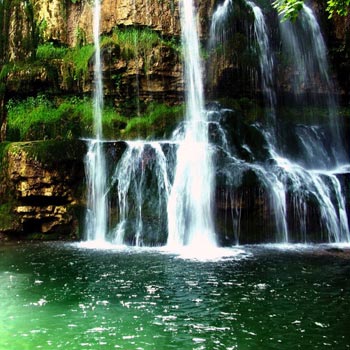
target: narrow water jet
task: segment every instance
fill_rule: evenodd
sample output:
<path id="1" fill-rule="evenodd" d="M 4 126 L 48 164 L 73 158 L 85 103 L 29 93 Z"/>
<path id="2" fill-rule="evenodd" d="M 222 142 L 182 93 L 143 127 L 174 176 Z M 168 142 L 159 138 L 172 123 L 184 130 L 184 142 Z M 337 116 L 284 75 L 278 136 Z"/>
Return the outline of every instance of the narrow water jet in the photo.
<path id="1" fill-rule="evenodd" d="M 106 162 L 103 148 L 102 121 L 103 99 L 102 68 L 100 46 L 100 17 L 101 7 L 100 0 L 95 0 L 93 12 L 93 33 L 95 53 L 94 58 L 94 85 L 93 108 L 93 115 L 95 139 L 89 141 L 88 152 L 85 161 L 88 191 L 87 196 L 87 210 L 85 228 L 85 239 L 89 241 L 105 241 L 107 233 L 108 209 L 108 203 L 106 195 Z"/>

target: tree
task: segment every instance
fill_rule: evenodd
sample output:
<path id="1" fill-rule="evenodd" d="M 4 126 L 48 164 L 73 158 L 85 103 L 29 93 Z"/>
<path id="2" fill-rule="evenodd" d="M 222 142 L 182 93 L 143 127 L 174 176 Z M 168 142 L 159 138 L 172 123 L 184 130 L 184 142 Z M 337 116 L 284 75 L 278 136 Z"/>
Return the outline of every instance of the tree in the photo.
<path id="1" fill-rule="evenodd" d="M 275 0 L 273 3 L 273 7 L 277 9 L 278 13 L 282 16 L 282 21 L 288 20 L 295 21 L 298 15 L 304 4 L 304 0 Z M 326 9 L 329 14 L 330 19 L 335 13 L 341 16 L 347 16 L 350 11 L 350 0 L 328 0 Z"/>
<path id="2" fill-rule="evenodd" d="M 341 16 L 347 16 L 350 10 L 350 0 L 328 0 L 327 3 L 327 10 L 329 13 L 329 18 L 331 18 L 332 17 L 334 13 L 336 13 Z"/>

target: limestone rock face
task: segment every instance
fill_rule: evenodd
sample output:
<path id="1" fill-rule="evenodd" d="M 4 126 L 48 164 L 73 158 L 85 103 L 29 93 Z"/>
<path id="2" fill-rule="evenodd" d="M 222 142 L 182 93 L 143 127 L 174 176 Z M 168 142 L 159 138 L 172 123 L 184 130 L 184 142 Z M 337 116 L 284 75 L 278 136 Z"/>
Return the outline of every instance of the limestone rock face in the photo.
<path id="1" fill-rule="evenodd" d="M 103 0 L 101 3 L 101 23 L 100 27 L 102 33 L 108 33 L 117 26 L 133 26 L 148 27 L 155 30 L 160 31 L 166 35 L 179 35 L 180 31 L 179 14 L 177 1 L 173 0 L 168 1 L 148 0 Z M 38 23 L 45 23 L 44 32 L 46 38 L 51 38 L 70 45 L 75 45 L 78 38 L 79 34 L 83 33 L 88 42 L 92 42 L 92 28 L 93 2 L 85 0 L 78 1 L 74 3 L 70 1 L 64 2 L 56 0 L 54 1 L 36 0 L 36 15 Z"/>
<path id="2" fill-rule="evenodd" d="M 44 40 L 52 40 L 62 42 L 66 42 L 67 32 L 67 22 L 66 20 L 67 14 L 66 2 L 58 0 L 53 0 L 49 1 L 45 0 L 34 0 L 34 10 L 36 14 L 37 23 L 41 26 L 41 34 Z"/>
<path id="3" fill-rule="evenodd" d="M 121 104 L 134 96 L 138 95 L 139 99 L 147 103 L 153 100 L 175 102 L 182 100 L 183 90 L 183 75 L 182 64 L 178 56 L 169 48 L 162 46 L 158 46 L 153 48 L 147 57 L 140 57 L 129 59 L 125 59 L 120 57 L 110 60 L 106 56 L 104 59 L 106 68 L 104 74 L 105 77 L 112 76 L 120 78 L 117 84 L 112 80 L 105 79 L 105 89 L 107 95 L 113 95 L 116 105 Z M 109 60 L 112 63 L 108 65 Z"/>
<path id="4" fill-rule="evenodd" d="M 181 31 L 180 24 L 179 4 L 178 0 L 161 1 L 157 0 L 102 0 L 101 5 L 101 23 L 100 25 L 101 33 L 109 33 L 114 28 L 118 26 L 128 26 L 147 27 L 160 32 L 168 36 L 179 36 Z M 74 3 L 70 1 L 64 2 L 57 0 L 52 1 L 44 0 L 35 0 L 35 14 L 37 22 L 41 24 L 45 39 L 53 39 L 69 45 L 75 45 L 79 35 L 78 32 L 83 33 L 88 41 L 92 43 L 93 2 L 85 0 L 78 1 Z M 208 19 L 212 11 L 215 1 L 213 0 L 197 0 L 196 5 L 198 10 L 201 29 L 201 36 L 204 35 L 208 25 Z"/>
<path id="5" fill-rule="evenodd" d="M 4 226 L 0 224 L 0 232 L 6 233 L 39 234 L 47 234 L 72 235 L 77 228 L 78 222 L 76 211 L 81 202 L 78 188 L 82 185 L 84 174 L 82 160 L 86 150 L 83 142 L 77 141 L 53 141 L 37 141 L 39 142 L 16 143 L 11 144 L 7 151 L 6 160 L 7 166 L 5 176 L 6 180 L 5 193 L 11 193 L 12 198 L 8 198 L 8 202 L 0 203 L 10 211 L 12 222 L 11 226 Z"/>
<path id="6" fill-rule="evenodd" d="M 34 36 L 35 28 L 33 14 L 28 7 L 25 6 L 24 2 L 15 3 L 9 12 L 2 14 L 9 19 L 4 18 L 4 22 L 8 21 L 8 28 L 3 28 L 8 41 L 8 48 L 4 48 L 5 54 L 10 61 L 12 61 L 16 59 L 23 60 L 30 57 L 32 49 L 33 43 L 32 36 Z"/>
<path id="7" fill-rule="evenodd" d="M 56 48 L 79 51 L 92 41 L 93 1 L 85 0 L 76 1 L 40 0 L 32 0 L 26 5 L 22 2 L 12 6 L 8 15 L 7 42 L 7 57 L 0 57 L 0 61 L 15 63 L 4 76 L 3 80 L 6 85 L 6 92 L 9 96 L 16 95 L 19 90 L 23 96 L 43 92 L 52 91 L 66 94 L 91 93 L 93 76 L 93 56 L 82 59 L 77 57 L 78 64 L 72 57 L 44 58 L 37 53 L 36 48 L 42 44 L 49 44 Z M 111 38 L 116 32 L 126 30 L 144 30 L 153 35 L 159 35 L 159 39 L 162 43 L 153 44 L 153 49 L 140 57 L 139 53 L 128 55 L 113 55 L 120 49 L 118 43 L 103 50 L 104 83 L 105 93 L 116 103 L 123 103 L 125 98 L 139 99 L 148 102 L 154 100 L 172 104 L 182 101 L 183 89 L 181 54 L 163 43 L 172 41 L 175 48 L 180 39 L 180 19 L 178 1 L 140 0 L 101 0 L 101 19 L 100 30 L 102 36 Z M 148 45 L 143 42 L 137 42 L 133 50 L 138 51 L 137 46 Z M 209 11 L 204 5 L 198 5 L 201 12 Z M 84 69 L 84 77 L 73 69 Z M 200 20 L 205 22 L 206 15 Z M 147 37 L 139 40 L 147 41 Z M 0 47 L 0 55 L 4 48 Z"/>
<path id="8" fill-rule="evenodd" d="M 19 146 L 13 145 L 10 149 L 8 155 L 8 175 L 13 184 L 17 198 L 24 200 L 39 197 L 55 198 L 60 198 L 61 201 L 72 201 L 71 189 L 66 188 L 63 180 L 69 180 L 68 174 L 63 174 L 54 168 L 50 169 L 46 168 L 44 164 L 29 155 L 26 150 L 26 146 L 21 145 Z"/>

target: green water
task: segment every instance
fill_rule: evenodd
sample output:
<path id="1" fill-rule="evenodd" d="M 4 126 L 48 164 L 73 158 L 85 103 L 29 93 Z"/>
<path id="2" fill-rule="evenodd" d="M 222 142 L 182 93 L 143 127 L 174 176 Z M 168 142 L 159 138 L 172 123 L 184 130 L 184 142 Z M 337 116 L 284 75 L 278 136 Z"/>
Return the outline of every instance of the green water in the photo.
<path id="1" fill-rule="evenodd" d="M 0 350 L 48 349 L 207 349 L 350 349 L 350 260 L 326 253 L 322 247 L 288 251 L 263 247 L 242 248 L 235 257 L 216 261 L 196 261 L 179 258 L 173 255 L 150 250 L 111 250 L 101 251 L 85 249 L 61 243 L 0 246 Z"/>

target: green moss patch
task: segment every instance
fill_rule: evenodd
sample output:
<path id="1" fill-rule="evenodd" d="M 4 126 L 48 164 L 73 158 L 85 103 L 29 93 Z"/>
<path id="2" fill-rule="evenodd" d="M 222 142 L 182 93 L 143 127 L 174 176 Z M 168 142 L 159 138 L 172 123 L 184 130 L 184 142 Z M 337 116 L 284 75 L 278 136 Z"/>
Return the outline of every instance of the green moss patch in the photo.
<path id="1" fill-rule="evenodd" d="M 56 164 L 67 160 L 80 161 L 82 160 L 86 152 L 86 147 L 84 141 L 74 140 L 49 140 L 45 141 L 20 142 L 12 143 L 9 148 L 8 152 L 12 154 L 19 154 L 23 152 L 27 154 L 28 158 L 35 160 L 43 164 L 50 166 L 55 163 Z"/>
<path id="2" fill-rule="evenodd" d="M 159 138 L 168 138 L 176 126 L 183 117 L 184 111 L 183 105 L 173 106 L 169 106 L 162 104 L 151 104 L 142 116 L 130 119 L 122 133 L 123 138 L 127 139 L 140 138 L 148 139 Z"/>
<path id="3" fill-rule="evenodd" d="M 111 35 L 103 36 L 100 44 L 102 49 L 110 47 L 119 49 L 120 57 L 126 60 L 139 57 L 143 58 L 145 64 L 143 68 L 147 72 L 151 59 L 154 59 L 152 52 L 153 48 L 157 46 L 165 46 L 171 48 L 174 52 L 181 53 L 181 46 L 178 40 L 174 38 L 170 39 L 169 40 L 163 37 L 157 32 L 148 28 L 121 28 L 117 27 L 113 31 Z"/>
<path id="4" fill-rule="evenodd" d="M 18 217 L 13 211 L 13 203 L 8 203 L 0 205 L 0 232 L 7 232 L 16 231 L 16 225 L 18 218 Z"/>
<path id="5" fill-rule="evenodd" d="M 10 145 L 10 142 L 0 142 L 0 175 L 6 164 L 6 157 L 8 149 Z"/>

